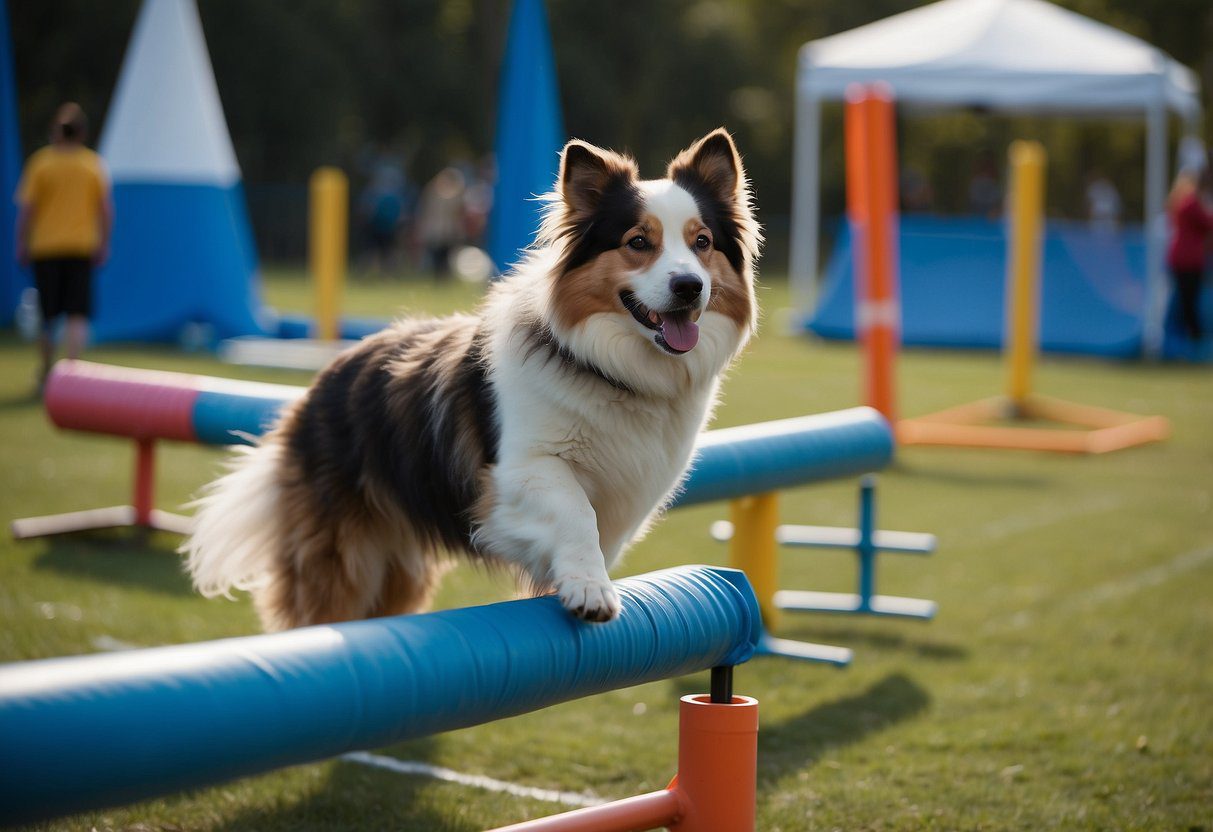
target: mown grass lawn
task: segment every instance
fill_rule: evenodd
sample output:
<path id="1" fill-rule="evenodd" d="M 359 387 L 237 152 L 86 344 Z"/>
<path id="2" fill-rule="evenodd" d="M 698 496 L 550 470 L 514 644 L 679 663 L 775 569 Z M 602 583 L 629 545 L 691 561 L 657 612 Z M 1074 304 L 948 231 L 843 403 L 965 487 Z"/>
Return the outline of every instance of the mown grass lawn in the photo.
<path id="1" fill-rule="evenodd" d="M 738 670 L 737 691 L 760 699 L 759 830 L 1213 829 L 1213 374 L 1208 367 L 1128 365 L 1081 359 L 1048 359 L 1038 368 L 1038 389 L 1076 401 L 1169 416 L 1175 429 L 1171 441 L 1100 457 L 907 448 L 879 482 L 881 526 L 936 533 L 940 549 L 928 559 L 888 557 L 880 571 L 882 591 L 938 600 L 941 614 L 931 623 L 803 615 L 786 618 L 782 635 L 853 647 L 856 661 L 847 671 L 760 659 Z M 96 652 L 119 643 L 157 645 L 252 633 L 257 627 L 249 603 L 202 600 L 191 592 L 169 534 L 144 540 L 115 534 L 17 543 L 0 536 L 0 661 Z M 349 762 L 326 762 L 58 822 L 49 828 L 274 830 L 321 829 L 474 830 L 551 813 L 551 804 L 363 768 Z M 383 750 L 387 754 L 530 785 L 616 798 L 662 787 L 674 769 L 677 696 L 706 689 L 706 674 L 641 686 Z M 0 507 L 8 518 L 126 502 L 132 456 L 125 441 L 53 431 L 31 395 L 33 348 L 0 335 Z M 787 292 L 778 282 L 764 289 L 765 325 L 727 383 L 716 424 L 724 426 L 853 406 L 858 397 L 858 355 L 852 346 L 815 343 L 785 334 Z M 997 392 L 1003 376 L 995 354 L 910 351 L 900 361 L 902 412 L 916 415 Z M 706 534 L 724 505 L 673 512 L 626 560 L 619 575 L 690 562 L 724 563 L 726 552 Z M 365 278 L 350 282 L 349 313 L 386 316 L 399 309 L 446 311 L 474 304 L 476 288 Z M 89 354 L 93 361 L 303 384 L 307 374 L 233 367 L 170 348 L 105 346 Z M 223 454 L 210 449 L 166 445 L 161 448 L 157 502 L 176 508 L 215 473 Z M 854 522 L 857 484 L 842 481 L 787 493 L 781 511 L 788 522 L 842 525 Z M 785 587 L 845 590 L 853 580 L 852 563 L 844 553 L 787 553 L 781 568 Z M 468 568 L 452 572 L 437 603 L 452 606 L 506 598 L 513 591 Z M 268 274 L 266 296 L 282 309 L 307 311 L 307 288 L 292 271 Z M 79 751 L 105 766 L 108 749 L 82 746 Z"/>

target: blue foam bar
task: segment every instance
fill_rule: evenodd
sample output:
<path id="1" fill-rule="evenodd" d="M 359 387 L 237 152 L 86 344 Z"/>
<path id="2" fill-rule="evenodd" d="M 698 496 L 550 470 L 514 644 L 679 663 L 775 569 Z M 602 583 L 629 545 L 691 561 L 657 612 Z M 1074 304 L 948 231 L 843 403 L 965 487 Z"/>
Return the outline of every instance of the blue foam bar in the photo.
<path id="1" fill-rule="evenodd" d="M 743 573 L 728 569 L 689 565 L 618 581 L 623 613 L 609 624 L 589 624 L 572 618 L 553 596 L 424 614 L 306 628 L 284 633 L 186 645 L 0 666 L 0 825 L 23 823 L 136 800 L 525 713 L 574 698 L 746 661 L 755 651 L 762 635 L 758 603 Z"/>
<path id="2" fill-rule="evenodd" d="M 306 388 L 267 384 L 259 391 L 226 392 L 221 389 L 201 390 L 195 400 L 193 412 L 193 428 L 198 443 L 219 445 L 252 444 L 252 438 L 262 435 L 271 427 L 283 407 L 306 393 Z"/>
<path id="3" fill-rule="evenodd" d="M 892 429 L 882 415 L 872 408 L 860 407 L 839 411 L 710 431 L 699 437 L 691 468 L 673 508 L 771 491 L 829 479 L 859 475 L 884 469 L 893 458 L 895 445 Z M 194 429 L 199 442 L 224 445 L 250 441 L 241 434 L 258 436 L 269 427 L 282 407 L 304 393 L 304 388 L 281 385 L 260 385 L 261 390 L 249 390 L 255 386 L 244 382 L 229 392 L 222 379 L 217 378 L 212 386 L 202 388 L 194 408 Z"/>
<path id="4" fill-rule="evenodd" d="M 807 483 L 874 472 L 886 467 L 893 458 L 895 445 L 892 430 L 881 414 L 872 408 L 860 407 L 840 411 L 710 431 L 699 438 L 689 475 L 673 505 L 678 507 L 774 491 Z"/>

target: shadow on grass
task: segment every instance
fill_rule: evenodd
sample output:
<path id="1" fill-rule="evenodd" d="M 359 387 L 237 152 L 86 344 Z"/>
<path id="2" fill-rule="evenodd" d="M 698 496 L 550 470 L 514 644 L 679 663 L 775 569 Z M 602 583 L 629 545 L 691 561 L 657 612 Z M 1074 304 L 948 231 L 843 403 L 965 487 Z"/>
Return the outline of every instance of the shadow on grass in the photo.
<path id="1" fill-rule="evenodd" d="M 0 412 L 16 410 L 27 410 L 40 409 L 42 405 L 41 393 L 36 388 L 31 379 L 27 392 L 19 393 L 0 399 Z"/>
<path id="2" fill-rule="evenodd" d="M 759 780 L 778 778 L 816 763 L 832 749 L 855 743 L 898 722 L 908 719 L 923 711 L 931 701 L 927 692 L 908 677 L 900 673 L 887 676 L 859 694 L 819 705 L 802 714 L 775 724 L 764 722 L 759 733 Z"/>
<path id="3" fill-rule="evenodd" d="M 47 537 L 46 550 L 34 560 L 33 568 L 130 587 L 136 587 L 176 596 L 192 596 L 194 592 L 179 555 L 175 551 L 177 536 L 163 534 L 148 535 L 140 530 L 121 530 L 111 532 Z"/>
<path id="4" fill-rule="evenodd" d="M 468 821 L 459 819 L 455 812 L 434 803 L 447 804 L 445 799 L 434 800 L 421 792 L 432 789 L 450 789 L 455 795 L 451 799 L 456 805 L 476 798 L 476 791 L 452 784 L 442 784 L 426 777 L 405 775 L 353 762 L 338 760 L 332 765 L 330 775 L 313 791 L 291 806 L 280 799 L 270 801 L 273 805 L 254 808 L 240 814 L 215 828 L 224 832 L 294 832 L 301 829 L 322 831 L 385 829 L 431 830 L 435 832 L 469 832 L 481 828 Z M 434 742 L 432 738 L 424 738 L 393 749 L 393 756 L 403 760 L 423 761 L 432 755 Z M 274 789 L 271 781 L 263 789 Z"/>

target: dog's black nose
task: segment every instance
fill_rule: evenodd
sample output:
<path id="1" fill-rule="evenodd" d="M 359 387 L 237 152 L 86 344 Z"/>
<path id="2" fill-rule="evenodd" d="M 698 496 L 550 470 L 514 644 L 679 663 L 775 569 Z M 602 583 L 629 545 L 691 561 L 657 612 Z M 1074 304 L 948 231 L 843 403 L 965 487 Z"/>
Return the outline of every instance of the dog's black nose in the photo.
<path id="1" fill-rule="evenodd" d="M 698 299 L 703 289 L 703 282 L 698 276 L 691 274 L 676 274 L 670 278 L 670 291 L 678 298 L 685 301 L 694 301 Z"/>

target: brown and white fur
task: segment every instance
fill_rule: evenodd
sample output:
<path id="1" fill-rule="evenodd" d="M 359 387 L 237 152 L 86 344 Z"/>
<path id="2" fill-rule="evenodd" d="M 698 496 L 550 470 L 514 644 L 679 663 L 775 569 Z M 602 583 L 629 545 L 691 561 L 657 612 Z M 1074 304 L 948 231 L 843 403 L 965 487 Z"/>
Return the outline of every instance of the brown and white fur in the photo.
<path id="1" fill-rule="evenodd" d="M 183 546 L 196 587 L 207 596 L 249 589 L 267 630 L 415 611 L 425 608 L 452 551 L 515 568 L 534 589 L 554 591 L 568 610 L 586 620 L 605 621 L 617 615 L 620 604 L 607 572 L 667 501 L 687 468 L 696 436 L 711 415 L 721 375 L 756 326 L 753 268 L 761 239 L 740 158 L 728 133 L 718 129 L 676 156 L 663 179 L 641 181 L 632 159 L 573 140 L 562 151 L 559 179 L 535 246 L 512 274 L 492 287 L 478 314 L 398 322 L 337 357 L 255 448 L 246 449 L 200 499 L 194 533 Z"/>

